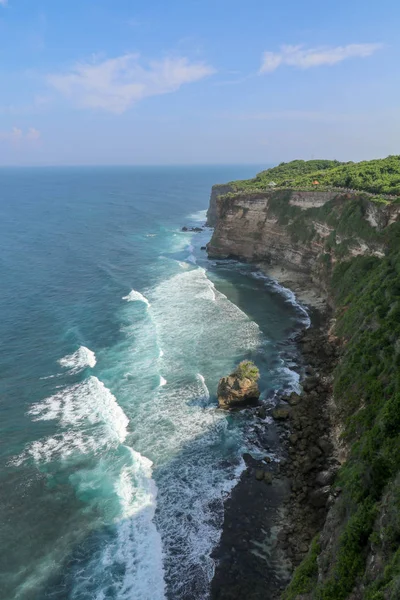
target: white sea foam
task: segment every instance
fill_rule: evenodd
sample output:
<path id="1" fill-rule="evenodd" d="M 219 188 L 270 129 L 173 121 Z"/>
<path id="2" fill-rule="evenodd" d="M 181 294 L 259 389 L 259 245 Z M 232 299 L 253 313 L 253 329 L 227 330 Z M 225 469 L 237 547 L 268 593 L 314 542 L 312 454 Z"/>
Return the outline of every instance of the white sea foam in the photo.
<path id="1" fill-rule="evenodd" d="M 147 298 L 139 292 L 135 290 L 131 290 L 131 291 L 128 295 L 123 297 L 122 299 L 127 301 L 130 302 L 135 301 L 139 301 L 145 303 L 150 308 L 150 304 Z"/>
<path id="2" fill-rule="evenodd" d="M 210 394 L 207 386 L 205 382 L 205 379 L 203 375 L 199 373 L 198 375 L 197 373 L 197 377 L 201 384 L 202 388 L 204 392 L 204 399 L 209 400 L 210 398 Z"/>
<path id="3" fill-rule="evenodd" d="M 179 266 L 184 269 L 188 269 L 189 267 L 189 266 L 186 262 L 178 261 Z"/>
<path id="4" fill-rule="evenodd" d="M 161 348 L 159 351 L 159 358 L 162 358 L 164 356 L 164 352 Z"/>
<path id="5" fill-rule="evenodd" d="M 294 391 L 297 393 L 301 393 L 300 380 L 300 375 L 296 372 L 289 368 L 285 364 L 283 360 L 282 362 L 283 366 L 279 368 L 279 371 L 281 376 L 283 389 L 287 393 Z"/>
<path id="6" fill-rule="evenodd" d="M 191 221 L 201 222 L 205 222 L 207 214 L 207 210 L 205 209 L 188 215 L 187 219 Z"/>
<path id="7" fill-rule="evenodd" d="M 298 301 L 294 292 L 280 284 L 278 281 L 259 272 L 254 272 L 250 275 L 256 279 L 260 279 L 265 280 L 272 289 L 277 292 L 284 297 L 287 302 L 297 309 L 297 310 L 302 316 L 302 322 L 306 327 L 310 327 L 311 321 L 309 314 L 305 307 Z"/>
<path id="8" fill-rule="evenodd" d="M 157 489 L 152 477 L 152 461 L 124 444 L 127 436 L 128 419 L 112 393 L 93 375 L 81 383 L 64 388 L 52 396 L 32 406 L 29 412 L 34 421 L 56 420 L 61 431 L 47 438 L 31 443 L 22 455 L 13 461 L 13 465 L 20 465 L 29 458 L 40 464 L 58 461 L 61 468 L 72 464 L 76 465 L 68 480 L 74 487 L 76 495 L 84 502 L 95 502 L 96 513 L 100 512 L 101 523 L 108 525 L 102 541 L 94 546 L 87 560 L 81 560 L 72 578 L 71 600 L 90 596 L 97 600 L 108 598 L 110 594 L 117 600 L 165 600 L 165 589 L 161 539 L 153 521 L 156 505 Z M 85 456 L 84 468 L 77 467 Z"/>
<path id="9" fill-rule="evenodd" d="M 76 373 L 88 367 L 93 368 L 96 364 L 96 357 L 94 352 L 84 346 L 80 346 L 77 351 L 60 359 L 58 362 L 62 367 L 70 369 L 72 373 Z"/>
<path id="10" fill-rule="evenodd" d="M 122 458 L 124 462 L 115 481 L 114 488 L 115 497 L 118 501 L 119 510 L 114 519 L 115 533 L 109 536 L 100 548 L 92 554 L 88 562 L 84 567 L 80 567 L 74 575 L 74 586 L 72 592 L 72 598 L 92 597 L 98 599 L 112 597 L 118 600 L 165 600 L 165 588 L 161 539 L 153 521 L 156 505 L 157 489 L 152 477 L 152 461 L 124 445 Z M 96 585 L 95 597 L 93 595 L 93 581 Z"/>
<path id="11" fill-rule="evenodd" d="M 159 386 L 161 387 L 166 385 L 167 384 L 167 380 L 165 379 L 160 375 L 160 381 Z"/>
<path id="12" fill-rule="evenodd" d="M 109 439 L 114 439 L 121 443 L 125 440 L 127 433 L 128 419 L 113 395 L 98 378 L 91 376 L 84 382 L 64 388 L 52 396 L 32 406 L 29 412 L 35 421 L 44 420 L 57 420 L 62 427 L 75 426 L 81 424 L 90 426 L 95 424 L 102 423 L 104 429 L 108 434 Z"/>
<path id="13" fill-rule="evenodd" d="M 143 381 L 137 392 L 141 399 L 130 416 L 135 437 L 135 448 L 143 454 L 150 448 L 157 466 L 158 506 L 156 522 L 162 536 L 169 584 L 168 594 L 177 600 L 192 595 L 200 600 L 206 597 L 214 568 L 211 552 L 219 540 L 223 518 L 223 500 L 235 484 L 243 468 L 241 453 L 246 448 L 241 428 L 229 427 L 224 413 L 216 411 L 209 401 L 210 395 L 203 373 L 220 373 L 243 355 L 259 346 L 261 333 L 259 327 L 214 287 L 203 268 L 182 271 L 162 282 L 151 293 L 152 305 L 151 318 L 158 347 L 165 350 L 162 365 L 162 373 L 168 373 L 168 385 L 143 393 Z M 150 332 L 146 330 L 146 336 L 136 329 L 132 349 L 138 360 L 129 368 L 140 374 L 143 370 L 145 350 L 149 343 Z M 160 366 L 156 363 L 149 368 L 156 375 Z M 216 385 L 218 379 L 213 374 L 212 386 Z M 196 579 L 198 588 L 191 587 Z M 196 369 L 189 375 L 191 367 Z"/>
<path id="14" fill-rule="evenodd" d="M 197 261 L 194 255 L 192 254 L 188 255 L 188 256 L 186 260 L 191 263 L 193 264 L 197 264 Z"/>

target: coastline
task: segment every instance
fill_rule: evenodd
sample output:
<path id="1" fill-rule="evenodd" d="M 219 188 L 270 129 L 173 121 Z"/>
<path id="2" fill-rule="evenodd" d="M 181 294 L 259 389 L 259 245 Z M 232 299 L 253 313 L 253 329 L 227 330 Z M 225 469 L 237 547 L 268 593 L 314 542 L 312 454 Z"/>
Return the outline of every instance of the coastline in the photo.
<path id="1" fill-rule="evenodd" d="M 224 505 L 224 523 L 219 545 L 212 554 L 216 564 L 210 595 L 212 600 L 274 600 L 280 597 L 290 581 L 294 569 L 306 555 L 312 540 L 324 522 L 330 500 L 330 487 L 338 465 L 330 435 L 329 401 L 331 394 L 331 374 L 337 359 L 337 343 L 328 336 L 331 314 L 327 297 L 316 288 L 305 275 L 264 264 L 256 264 L 263 273 L 294 293 L 298 301 L 307 307 L 312 325 L 296 335 L 296 346 L 300 356 L 303 393 L 299 395 L 293 393 L 289 396 L 277 395 L 275 407 L 264 405 L 256 410 L 257 419 L 263 431 L 263 442 L 266 453 L 272 450 L 278 457 L 278 461 L 256 460 L 245 454 L 246 469 Z"/>
<path id="2" fill-rule="evenodd" d="M 309 277 L 304 273 L 300 271 L 296 271 L 280 265 L 273 265 L 263 262 L 259 262 L 255 264 L 263 273 L 272 279 L 276 280 L 279 284 L 293 292 L 300 303 L 310 309 L 310 313 L 315 313 L 312 323 L 315 327 L 315 318 L 319 323 L 317 313 L 321 313 L 321 316 L 325 316 L 325 314 L 329 309 L 329 301 L 328 296 L 321 287 L 317 287 Z"/>

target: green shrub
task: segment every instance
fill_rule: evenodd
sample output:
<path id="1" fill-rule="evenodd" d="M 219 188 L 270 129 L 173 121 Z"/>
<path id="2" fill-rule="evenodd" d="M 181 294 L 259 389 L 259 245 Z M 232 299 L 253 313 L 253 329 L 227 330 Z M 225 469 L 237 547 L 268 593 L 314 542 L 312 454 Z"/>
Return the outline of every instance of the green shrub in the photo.
<path id="1" fill-rule="evenodd" d="M 337 187 L 365 191 L 373 195 L 372 200 L 377 203 L 388 203 L 387 199 L 381 195 L 386 194 L 396 196 L 400 196 L 400 156 L 389 156 L 384 159 L 378 159 L 356 163 L 352 162 L 342 163 L 338 161 L 320 160 L 312 160 L 308 161 L 296 160 L 276 166 L 261 172 L 254 179 L 231 182 L 232 187 L 237 190 L 244 189 L 248 190 L 267 189 L 269 183 L 274 182 L 280 187 L 293 187 L 299 189 L 313 189 L 313 181 L 316 180 L 320 183 L 317 189 L 333 189 Z"/>
<path id="2" fill-rule="evenodd" d="M 244 379 L 247 378 L 254 382 L 258 380 L 260 376 L 259 370 L 253 362 L 249 360 L 245 360 L 240 363 L 236 368 L 232 374 L 236 376 L 240 379 Z"/>
<path id="3" fill-rule="evenodd" d="M 318 535 L 312 542 L 308 554 L 296 571 L 290 584 L 283 596 L 283 600 L 295 600 L 299 594 L 303 594 L 311 592 L 316 587 L 318 571 L 317 559 L 320 552 L 320 547 L 318 541 Z"/>
<path id="4" fill-rule="evenodd" d="M 342 488 L 341 505 L 345 510 L 338 514 L 341 520 L 341 534 L 336 548 L 331 548 L 329 577 L 313 589 L 313 600 L 347 600 L 357 583 L 363 583 L 364 600 L 392 600 L 400 598 L 400 339 L 400 223 L 396 222 L 385 230 L 385 244 L 388 248 L 387 255 L 381 259 L 373 257 L 356 257 L 335 267 L 331 281 L 331 287 L 337 309 L 336 332 L 344 339 L 343 354 L 334 374 L 334 394 L 344 427 L 344 438 L 350 446 L 348 458 L 338 474 L 338 484 Z M 374 581 L 369 581 L 365 561 L 371 549 L 380 557 L 375 562 Z M 353 209 L 345 213 L 350 220 L 354 218 L 358 210 Z M 297 573 L 302 573 L 304 562 L 295 574 L 293 582 L 298 581 Z M 350 226 L 344 222 L 343 230 Z"/>

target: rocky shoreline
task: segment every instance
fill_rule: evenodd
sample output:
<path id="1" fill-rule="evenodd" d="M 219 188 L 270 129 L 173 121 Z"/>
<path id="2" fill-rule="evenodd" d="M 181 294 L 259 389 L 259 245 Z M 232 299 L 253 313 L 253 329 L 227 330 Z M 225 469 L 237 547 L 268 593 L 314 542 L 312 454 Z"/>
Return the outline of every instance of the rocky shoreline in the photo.
<path id="1" fill-rule="evenodd" d="M 331 406 L 333 370 L 340 354 L 340 342 L 330 334 L 330 312 L 323 300 L 312 313 L 312 326 L 295 337 L 302 359 L 303 393 L 279 397 L 275 408 L 261 406 L 257 411 L 260 426 L 264 428 L 265 451 L 278 450 L 278 461 L 266 457 L 262 462 L 245 455 L 247 468 L 225 504 L 225 519 L 220 543 L 213 555 L 216 565 L 211 592 L 211 600 L 270 600 L 279 598 L 290 580 L 292 572 L 308 552 L 312 539 L 321 530 L 330 504 L 341 490 L 331 488 L 339 465 L 336 449 L 332 439 Z"/>

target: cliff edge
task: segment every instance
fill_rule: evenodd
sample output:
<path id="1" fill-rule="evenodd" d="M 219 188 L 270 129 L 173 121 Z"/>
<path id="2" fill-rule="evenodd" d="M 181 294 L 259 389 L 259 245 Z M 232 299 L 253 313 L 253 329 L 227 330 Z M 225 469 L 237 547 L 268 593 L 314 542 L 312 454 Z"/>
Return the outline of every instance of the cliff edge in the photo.
<path id="1" fill-rule="evenodd" d="M 340 357 L 332 375 L 332 394 L 328 402 L 331 426 L 330 437 L 337 443 L 341 466 L 334 480 L 326 486 L 327 515 L 318 535 L 311 541 L 308 555 L 295 572 L 291 583 L 282 597 L 286 600 L 392 600 L 400 598 L 400 352 L 400 197 L 373 197 L 375 183 L 371 179 L 368 191 L 349 189 L 298 189 L 288 185 L 254 190 L 254 184 L 233 185 L 229 192 L 214 195 L 215 230 L 208 247 L 209 256 L 217 258 L 235 258 L 271 268 L 299 273 L 312 285 L 326 292 L 335 315 L 329 335 L 334 335 L 341 345 Z M 400 156 L 381 161 L 382 189 L 397 190 Z M 336 180 L 343 169 L 357 174 L 360 182 L 370 174 L 372 165 L 367 163 L 326 166 L 325 180 Z M 303 424 L 299 422 L 295 437 L 301 437 Z M 389 163 L 393 171 L 385 170 Z"/>

